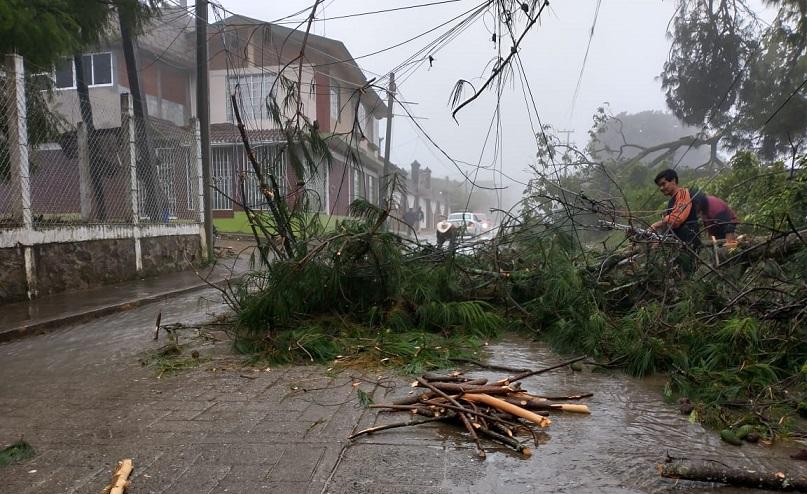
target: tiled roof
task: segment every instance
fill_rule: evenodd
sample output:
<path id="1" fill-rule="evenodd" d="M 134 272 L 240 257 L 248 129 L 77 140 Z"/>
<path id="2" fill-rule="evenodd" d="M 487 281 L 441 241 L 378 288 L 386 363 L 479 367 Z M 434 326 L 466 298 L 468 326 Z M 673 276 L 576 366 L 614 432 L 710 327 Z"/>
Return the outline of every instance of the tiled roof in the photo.
<path id="1" fill-rule="evenodd" d="M 229 123 L 218 123 L 210 125 L 210 139 L 211 143 L 241 143 L 242 139 L 241 135 L 236 125 Z M 251 143 L 260 142 L 280 142 L 285 141 L 285 137 L 281 130 L 277 129 L 247 129 L 247 135 Z"/>

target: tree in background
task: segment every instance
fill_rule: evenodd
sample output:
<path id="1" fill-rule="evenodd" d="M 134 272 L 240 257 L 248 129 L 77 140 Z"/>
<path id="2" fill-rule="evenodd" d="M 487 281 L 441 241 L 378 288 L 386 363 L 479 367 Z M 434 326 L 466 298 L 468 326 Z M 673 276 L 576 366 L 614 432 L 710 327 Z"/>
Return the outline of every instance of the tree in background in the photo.
<path id="1" fill-rule="evenodd" d="M 66 121 L 50 109 L 53 85 L 51 78 L 40 76 L 52 72 L 54 66 L 70 57 L 75 65 L 76 87 L 82 121 L 87 131 L 88 145 L 94 149 L 97 136 L 83 62 L 82 53 L 96 47 L 102 42 L 116 36 L 119 27 L 122 38 L 128 38 L 130 44 L 145 22 L 158 13 L 158 2 L 154 0 L 143 1 L 135 0 L 8 0 L 0 4 L 0 53 L 17 53 L 23 56 L 26 64 L 26 88 L 29 137 L 28 142 L 32 145 L 55 141 L 69 128 Z M 100 220 L 106 217 L 102 179 L 104 164 L 96 153 L 91 153 L 89 166 L 91 182 L 95 200 L 95 213 Z M 145 159 L 138 162 L 138 174 L 146 186 L 146 194 L 151 197 L 160 192 L 153 180 L 155 159 Z M 141 157 L 154 155 L 153 146 L 149 146 L 143 113 L 135 111 L 140 119 L 137 138 Z M 6 139 L 0 139 L 0 178 L 9 177 Z M 137 70 L 133 57 L 125 56 L 130 81 Z M 134 103 L 144 100 L 138 88 L 132 87 Z M 5 120 L 0 125 L 0 132 L 6 136 L 7 130 Z M 149 199 L 148 204 L 158 207 L 159 201 Z M 148 213 L 153 217 L 159 216 L 156 210 Z"/>
<path id="2" fill-rule="evenodd" d="M 594 117 L 595 124 L 589 133 L 590 140 L 587 147 L 593 158 L 602 161 L 636 159 L 652 167 L 665 160 L 673 161 L 681 167 L 692 168 L 708 164 L 712 159 L 718 164 L 723 163 L 718 156 L 712 157 L 709 149 L 704 145 L 688 148 L 687 138 L 697 134 L 700 129 L 687 125 L 670 113 L 654 110 L 649 110 L 631 114 L 624 112 L 614 115 L 610 114 L 608 106 L 600 107 Z M 675 147 L 670 144 L 680 141 L 681 145 Z"/>
<path id="3" fill-rule="evenodd" d="M 807 80 L 807 3 L 801 0 L 767 0 L 766 4 L 779 10 L 770 26 L 765 26 L 745 0 L 679 0 L 679 7 L 673 22 L 671 51 L 661 76 L 669 109 L 686 124 L 703 128 L 706 134 L 730 149 L 752 148 L 766 160 L 789 155 L 794 166 L 798 155 L 803 153 L 807 131 L 807 99 L 802 91 Z"/>

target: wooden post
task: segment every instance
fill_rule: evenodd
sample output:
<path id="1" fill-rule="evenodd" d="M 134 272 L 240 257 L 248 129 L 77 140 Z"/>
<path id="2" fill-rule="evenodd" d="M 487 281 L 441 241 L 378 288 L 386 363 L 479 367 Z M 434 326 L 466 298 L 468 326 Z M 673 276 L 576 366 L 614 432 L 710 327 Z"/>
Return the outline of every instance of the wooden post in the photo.
<path id="1" fill-rule="evenodd" d="M 77 130 L 76 134 L 77 138 L 80 197 L 80 212 L 82 221 L 87 222 L 90 220 L 92 208 L 91 193 L 91 181 L 89 161 L 88 136 L 87 126 L 82 122 L 77 123 Z"/>
<path id="2" fill-rule="evenodd" d="M 123 93 L 120 97 L 121 111 L 121 134 L 123 137 L 124 147 L 123 145 L 124 165 L 129 167 L 129 193 L 134 231 L 136 269 L 139 273 L 143 268 L 139 226 L 140 220 L 139 207 L 137 169 L 137 159 L 134 114 L 131 95 L 127 93 Z"/>

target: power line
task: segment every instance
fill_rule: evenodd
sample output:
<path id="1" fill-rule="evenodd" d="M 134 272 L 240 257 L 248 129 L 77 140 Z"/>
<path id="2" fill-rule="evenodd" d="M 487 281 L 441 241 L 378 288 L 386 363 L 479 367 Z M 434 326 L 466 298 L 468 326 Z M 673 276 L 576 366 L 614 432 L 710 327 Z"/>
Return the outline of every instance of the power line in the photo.
<path id="1" fill-rule="evenodd" d="M 570 118 L 573 117 L 576 102 L 582 83 L 584 72 L 589 54 L 601 6 L 603 0 L 597 0 L 593 22 L 590 31 L 586 50 L 573 96 L 570 113 Z"/>
<path id="2" fill-rule="evenodd" d="M 406 6 L 380 10 L 360 12 L 337 16 L 314 19 L 314 22 L 320 22 L 358 17 L 407 10 L 440 5 L 445 4 L 460 2 L 465 0 L 444 0 L 433 2 Z M 299 21 L 281 21 L 272 21 L 271 24 L 294 24 Z M 294 15 L 298 15 L 302 11 L 287 17 L 291 17 Z M 308 11 L 311 7 L 304 9 Z M 247 26 L 252 24 L 243 24 Z"/>

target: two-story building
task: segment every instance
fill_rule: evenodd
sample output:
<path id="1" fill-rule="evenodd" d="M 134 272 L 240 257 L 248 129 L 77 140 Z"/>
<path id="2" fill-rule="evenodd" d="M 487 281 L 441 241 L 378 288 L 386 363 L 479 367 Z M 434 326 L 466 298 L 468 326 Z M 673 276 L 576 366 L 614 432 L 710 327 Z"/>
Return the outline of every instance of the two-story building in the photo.
<path id="1" fill-rule="evenodd" d="M 361 197 L 377 203 L 384 163 L 378 152 L 378 120 L 386 115 L 386 106 L 376 92 L 366 87 L 367 79 L 342 42 L 241 16 L 232 16 L 209 26 L 210 131 L 212 180 L 215 190 L 211 196 L 214 217 L 232 217 L 243 203 L 257 210 L 265 205 L 236 126 L 230 95 L 236 93 L 248 135 L 260 163 L 275 163 L 281 193 L 293 194 L 302 187 L 313 191 L 319 199 L 315 209 L 328 214 L 347 215 L 350 201 Z M 169 218 L 188 216 L 194 206 L 191 198 L 199 193 L 192 176 L 190 152 L 168 152 L 181 140 L 180 148 L 191 147 L 190 119 L 196 114 L 195 18 L 184 8 L 164 8 L 159 16 L 149 22 L 136 42 L 141 88 L 145 95 L 159 168 L 156 173 Z M 302 68 L 302 108 L 306 117 L 316 125 L 329 144 L 333 159 L 329 167 L 323 162 L 317 175 L 298 178 L 289 165 L 282 134 L 269 114 L 267 102 L 270 92 L 281 103 L 285 98 L 284 87 L 276 81 L 284 65 L 286 78 L 297 82 L 299 66 L 297 59 L 306 40 Z M 121 125 L 120 95 L 130 91 L 120 36 L 111 32 L 106 43 L 82 55 L 95 128 L 108 133 L 113 142 L 123 142 L 117 132 Z M 33 179 L 34 190 L 63 189 L 58 201 L 50 198 L 37 209 L 57 214 L 78 210 L 79 194 L 76 142 L 45 147 L 37 160 L 42 163 Z M 56 92 L 54 106 L 71 127 L 82 121 L 73 59 L 67 58 L 53 70 Z M 125 181 L 114 175 L 117 150 L 89 150 L 94 153 L 106 153 L 103 165 L 111 170 L 104 175 L 105 220 L 127 216 L 126 202 L 110 199 L 124 195 Z M 34 202 L 48 194 L 38 194 Z"/>
<path id="2" fill-rule="evenodd" d="M 213 197 L 214 216 L 231 216 L 240 206 L 228 198 L 236 198 L 252 208 L 260 209 L 265 202 L 257 186 L 257 180 L 247 159 L 232 107 L 231 95 L 235 93 L 249 140 L 263 166 L 272 166 L 281 192 L 290 195 L 301 187 L 314 191 L 319 199 L 318 210 L 324 213 L 346 215 L 351 200 L 361 197 L 377 203 L 384 164 L 378 153 L 378 120 L 386 115 L 386 106 L 375 91 L 367 87 L 367 79 L 343 43 L 339 41 L 242 16 L 231 16 L 211 26 L 210 54 L 211 147 L 212 176 L 218 190 Z M 288 86 L 277 81 L 280 73 L 289 81 L 301 84 L 299 92 L 302 112 L 327 140 L 333 159 L 329 167 L 323 160 L 316 176 L 298 177 L 288 164 L 288 156 L 283 156 L 283 134 L 270 114 L 267 99 L 274 98 L 288 117 L 298 108 L 283 108 Z M 244 182 L 244 194 L 240 194 L 242 178 Z"/>
<path id="3" fill-rule="evenodd" d="M 138 62 L 140 85 L 146 101 L 150 134 L 157 158 L 155 174 L 160 196 L 165 203 L 161 208 L 160 218 L 191 218 L 196 216 L 198 188 L 191 160 L 192 135 L 188 125 L 195 112 L 195 47 L 192 37 L 193 19 L 184 8 L 166 8 L 145 26 L 137 41 L 136 57 Z M 112 222 L 125 221 L 132 216 L 128 198 L 127 171 L 122 168 L 126 158 L 128 137 L 121 134 L 121 94 L 131 92 L 120 36 L 116 26 L 112 26 L 103 44 L 82 55 L 82 64 L 92 110 L 92 123 L 96 133 L 89 137 L 88 154 L 93 182 L 91 222 Z M 55 66 L 52 74 L 54 85 L 53 107 L 63 119 L 64 133 L 58 143 L 41 145 L 31 156 L 36 171 L 32 175 L 32 207 L 36 213 L 58 217 L 77 213 L 81 208 L 78 147 L 76 129 L 83 120 L 77 88 L 76 65 L 72 57 L 67 57 Z M 140 205 L 146 204 L 147 198 L 141 194 Z M 35 127 L 28 132 L 38 132 Z"/>

